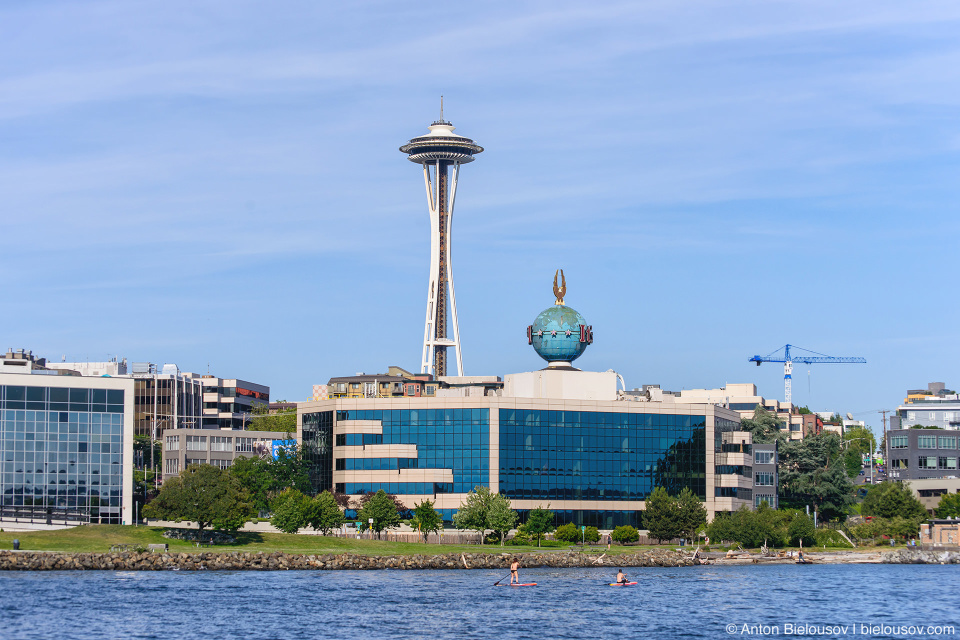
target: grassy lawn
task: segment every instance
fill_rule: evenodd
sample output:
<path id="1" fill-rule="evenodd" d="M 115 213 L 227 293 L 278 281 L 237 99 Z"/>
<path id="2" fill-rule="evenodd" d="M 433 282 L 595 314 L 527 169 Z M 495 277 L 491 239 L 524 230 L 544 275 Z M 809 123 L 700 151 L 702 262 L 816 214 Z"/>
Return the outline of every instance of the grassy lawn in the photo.
<path id="1" fill-rule="evenodd" d="M 447 553 L 522 553 L 539 551 L 535 547 L 476 545 L 445 545 L 368 540 L 276 533 L 243 532 L 236 534 L 237 543 L 232 545 L 216 545 L 199 549 L 191 542 L 165 539 L 161 535 L 166 527 L 107 525 L 85 525 L 66 530 L 29 532 L 0 532 L 0 549 L 12 549 L 12 539 L 20 539 L 20 550 L 60 551 L 65 552 L 107 552 L 113 544 L 147 545 L 153 543 L 167 543 L 171 552 L 237 551 L 242 552 L 277 552 L 308 554 L 412 555 L 418 554 L 429 555 Z M 619 548 L 614 546 L 610 553 L 630 553 L 654 547 L 639 547 Z M 559 547 L 544 547 L 541 551 L 568 551 L 569 546 Z"/>

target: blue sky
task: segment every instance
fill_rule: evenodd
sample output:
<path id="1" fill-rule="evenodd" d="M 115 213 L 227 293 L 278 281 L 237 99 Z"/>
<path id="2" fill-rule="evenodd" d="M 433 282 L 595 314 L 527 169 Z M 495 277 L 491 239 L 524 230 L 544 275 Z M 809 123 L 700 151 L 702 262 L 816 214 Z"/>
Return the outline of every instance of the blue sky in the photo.
<path id="1" fill-rule="evenodd" d="M 99 360 L 119 356 L 269 384 L 274 398 L 307 399 L 312 385 L 336 375 L 419 367 L 429 249 L 426 207 L 420 171 L 396 149 L 437 117 L 442 93 L 447 118 L 487 150 L 461 173 L 454 227 L 454 266 L 466 374 L 502 374 L 542 366 L 525 339 L 525 327 L 551 302 L 552 272 L 561 266 L 568 277 L 568 301 L 594 326 L 595 342 L 577 364 L 589 370 L 616 369 L 631 387 L 653 382 L 674 390 L 754 381 L 767 397 L 782 397 L 782 367 L 747 363 L 789 342 L 827 354 L 865 356 L 867 365 L 822 365 L 795 369 L 794 400 L 817 410 L 849 411 L 879 427 L 876 409 L 896 407 L 907 390 L 935 380 L 959 387 L 956 279 L 960 133 L 960 6 L 953 2 L 490 2 L 435 5 L 387 2 L 8 2 L 0 4 L 0 215 L 5 233 L 0 269 L 5 305 L 0 324 L 6 347 L 23 347 L 53 359 Z"/>

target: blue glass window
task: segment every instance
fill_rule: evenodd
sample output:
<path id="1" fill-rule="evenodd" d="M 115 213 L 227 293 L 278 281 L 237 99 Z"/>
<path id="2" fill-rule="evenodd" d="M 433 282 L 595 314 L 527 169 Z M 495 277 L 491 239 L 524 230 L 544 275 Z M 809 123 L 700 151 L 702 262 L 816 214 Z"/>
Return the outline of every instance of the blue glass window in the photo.
<path id="1" fill-rule="evenodd" d="M 410 468 L 451 470 L 453 477 L 453 483 L 344 483 L 344 491 L 349 494 L 375 492 L 381 488 L 388 492 L 410 495 L 433 495 L 439 493 L 466 493 L 479 484 L 489 485 L 489 409 L 437 409 L 338 411 L 335 419 L 349 432 L 351 420 L 366 420 L 381 421 L 383 434 L 337 434 L 337 446 L 356 446 L 378 444 L 407 444 L 417 446 L 417 458 L 337 458 L 337 470 L 396 470 Z"/>
<path id="2" fill-rule="evenodd" d="M 639 414 L 501 409 L 500 414 L 500 492 L 512 499 L 559 500 L 644 500 L 656 486 L 663 486 L 673 495 L 686 486 L 702 499 L 705 495 L 705 416 Z"/>

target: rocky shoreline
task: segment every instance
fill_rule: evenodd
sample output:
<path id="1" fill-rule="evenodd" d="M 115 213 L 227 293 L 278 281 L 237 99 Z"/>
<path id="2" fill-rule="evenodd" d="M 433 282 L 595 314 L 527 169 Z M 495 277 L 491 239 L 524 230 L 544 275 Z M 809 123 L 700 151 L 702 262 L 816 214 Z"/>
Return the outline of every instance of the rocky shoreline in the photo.
<path id="1" fill-rule="evenodd" d="M 130 552 L 108 553 L 72 553 L 17 551 L 0 551 L 0 571 L 120 570 L 129 571 L 193 570 L 266 571 L 297 570 L 385 570 L 460 569 L 505 569 L 514 555 L 507 553 L 482 553 L 396 556 L 371 556 L 348 554 L 302 554 L 231 552 L 170 553 Z M 660 549 L 613 556 L 572 552 L 523 553 L 521 559 L 523 568 L 638 567 L 687 567 L 699 565 L 688 553 Z M 960 564 L 960 552 L 901 549 L 890 552 L 847 552 L 808 554 L 807 558 L 814 564 Z M 709 557 L 709 565 L 792 564 L 796 559 L 766 557 L 745 554 L 734 558 Z"/>
<path id="2" fill-rule="evenodd" d="M 227 552 L 173 553 L 128 552 L 110 553 L 65 553 L 18 551 L 0 551 L 0 571 L 89 570 L 125 570 L 134 571 L 179 570 L 355 570 L 478 569 L 502 569 L 509 566 L 514 554 L 502 553 L 383 556 L 369 556 L 349 554 L 324 555 L 304 554 Z M 522 563 L 525 568 L 567 568 L 599 566 L 650 567 L 694 566 L 695 562 L 686 554 L 670 550 L 653 550 L 608 558 L 601 554 L 559 553 L 522 553 Z"/>

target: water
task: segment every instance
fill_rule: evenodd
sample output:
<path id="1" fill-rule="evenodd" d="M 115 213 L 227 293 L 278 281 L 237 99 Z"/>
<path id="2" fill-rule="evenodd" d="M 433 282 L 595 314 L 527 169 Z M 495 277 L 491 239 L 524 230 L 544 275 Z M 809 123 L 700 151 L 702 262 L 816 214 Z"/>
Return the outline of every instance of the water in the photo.
<path id="1" fill-rule="evenodd" d="M 770 566 L 628 569 L 627 576 L 640 584 L 629 587 L 606 587 L 615 577 L 615 569 L 522 569 L 521 578 L 541 585 L 527 588 L 493 587 L 509 571 L 169 572 L 5 572 L 0 575 L 0 636 L 3 640 L 40 639 L 258 639 L 497 638 L 508 640 L 567 638 L 725 638 L 727 625 L 736 625 L 734 636 L 758 637 L 764 629 L 742 630 L 742 625 L 769 625 L 763 636 L 954 637 L 954 633 L 863 633 L 863 625 L 954 625 L 960 632 L 960 569 L 956 566 L 880 565 L 812 566 L 778 565 Z M 817 628 L 791 633 L 788 625 L 854 625 L 845 634 Z"/>

